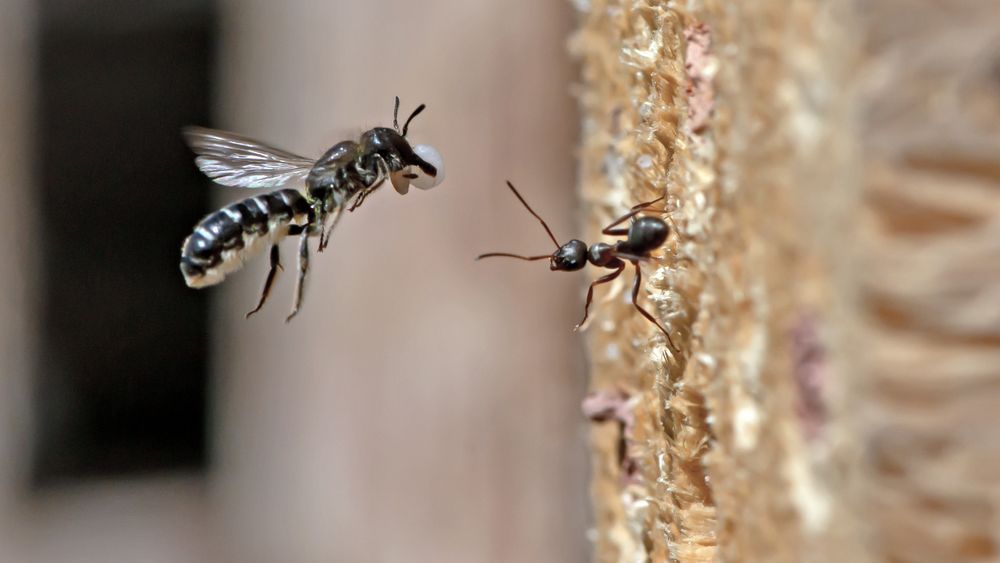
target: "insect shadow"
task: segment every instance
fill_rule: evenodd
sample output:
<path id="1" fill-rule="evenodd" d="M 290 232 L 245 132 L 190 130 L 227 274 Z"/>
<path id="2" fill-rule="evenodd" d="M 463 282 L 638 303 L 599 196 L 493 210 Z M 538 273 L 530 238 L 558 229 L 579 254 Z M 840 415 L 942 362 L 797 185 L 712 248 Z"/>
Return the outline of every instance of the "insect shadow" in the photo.
<path id="1" fill-rule="evenodd" d="M 600 242 L 589 245 L 575 238 L 561 245 L 546 223 L 529 205 L 509 180 L 507 185 L 515 196 L 541 224 L 556 247 L 554 253 L 534 256 L 526 256 L 504 252 L 493 252 L 479 255 L 476 260 L 494 257 L 505 257 L 528 261 L 549 260 L 551 271 L 579 271 L 589 263 L 595 266 L 613 270 L 590 284 L 587 295 L 583 318 L 573 329 L 577 330 L 587 321 L 595 287 L 613 281 L 623 273 L 627 263 L 631 263 L 635 271 L 631 295 L 632 303 L 638 312 L 662 332 L 673 349 L 677 350 L 667 330 L 646 310 L 637 302 L 642 276 L 639 263 L 651 259 L 651 252 L 663 245 L 669 235 L 669 229 L 665 221 L 649 216 L 635 217 L 643 211 L 653 211 L 652 206 L 662 201 L 664 197 L 636 205 L 629 212 L 618 218 L 602 230 L 602 234 L 610 236 L 623 236 L 627 238 L 611 244 Z M 634 221 L 627 227 L 618 226 L 634 217 Z"/>

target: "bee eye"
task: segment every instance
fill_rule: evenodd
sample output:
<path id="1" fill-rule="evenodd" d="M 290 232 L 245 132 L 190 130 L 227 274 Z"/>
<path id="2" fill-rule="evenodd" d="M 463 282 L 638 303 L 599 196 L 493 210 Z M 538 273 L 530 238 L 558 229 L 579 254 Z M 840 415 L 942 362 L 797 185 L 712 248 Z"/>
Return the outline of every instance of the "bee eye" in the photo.
<path id="1" fill-rule="evenodd" d="M 412 185 L 420 189 L 426 190 L 437 186 L 444 180 L 445 173 L 442 155 L 436 149 L 429 145 L 416 145 L 412 148 L 418 156 L 435 167 L 437 171 L 436 176 L 430 176 L 426 174 L 416 166 L 412 167 L 412 171 L 417 177 L 411 180 Z"/>

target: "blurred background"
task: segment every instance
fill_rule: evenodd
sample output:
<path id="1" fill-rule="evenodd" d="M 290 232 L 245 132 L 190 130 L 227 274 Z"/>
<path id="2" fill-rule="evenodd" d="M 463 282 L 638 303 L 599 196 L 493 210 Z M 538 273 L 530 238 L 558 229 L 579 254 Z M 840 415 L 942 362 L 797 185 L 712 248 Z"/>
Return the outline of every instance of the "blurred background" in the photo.
<path id="1" fill-rule="evenodd" d="M 546 235 L 503 186 L 510 178 L 562 239 L 583 234 L 575 188 L 580 119 L 571 90 L 579 79 L 566 47 L 578 16 L 629 22 L 575 42 L 613 40 L 593 76 L 614 76 L 630 63 L 616 43 L 636 36 L 676 58 L 675 42 L 659 45 L 643 8 L 623 15 L 620 2 L 259 0 L 0 0 L 0 562 L 576 562 L 590 559 L 591 523 L 585 426 L 579 407 L 586 389 L 585 352 L 572 326 L 579 318 L 584 276 L 553 274 L 542 264 L 473 261 L 483 251 L 536 253 L 551 248 Z M 790 229 L 789 239 L 812 234 L 852 265 L 835 284 L 851 298 L 856 325 L 837 322 L 858 343 L 844 355 L 859 366 L 844 372 L 845 395 L 828 397 L 831 417 L 851 424 L 842 464 L 811 457 L 812 476 L 857 471 L 858 490 L 831 488 L 831 497 L 856 504 L 843 545 L 884 561 L 998 560 L 1000 444 L 994 436 L 1000 356 L 1000 198 L 999 11 L 986 0 L 845 2 L 816 0 L 791 3 L 669 3 L 670 11 L 713 14 L 717 43 L 718 71 L 718 124 L 736 115 L 738 136 L 718 138 L 719 193 L 821 192 L 809 176 L 826 167 L 848 187 L 828 193 L 849 210 L 818 207 L 828 218 L 849 216 L 858 225 Z M 189 290 L 178 269 L 180 244 L 204 214 L 254 192 L 215 186 L 198 172 L 179 128 L 194 124 L 231 130 L 299 154 L 316 157 L 335 143 L 391 121 L 394 95 L 406 114 L 421 102 L 429 106 L 410 128 L 412 141 L 436 145 L 446 158 L 447 180 L 434 191 L 383 191 L 341 222 L 327 252 L 313 255 L 306 307 L 286 326 L 295 277 L 286 270 L 262 313 L 246 321 L 266 276 L 264 255 L 214 289 Z M 720 515 L 747 523 L 740 529 L 706 526 L 723 539 L 752 529 L 790 531 L 716 497 Z M 721 490 L 745 478 L 763 496 L 768 491 L 742 466 L 708 484 Z M 841 146 L 792 144 L 834 122 Z M 631 530 L 646 550 L 648 514 L 637 509 Z M 840 122 L 821 112 L 844 103 L 857 116 Z M 603 152 L 611 144 L 594 121 L 587 132 Z M 609 160 L 583 159 L 603 180 Z M 842 10 L 852 25 L 824 27 Z M 286 267 L 294 263 L 294 240 L 283 246 Z M 768 449 L 746 453 L 768 467 Z M 774 386 L 756 397 L 774 407 Z M 646 77 L 629 66 L 624 77 L 641 83 Z M 720 397 L 734 389 L 711 382 Z M 606 521 L 623 515 L 599 510 Z"/>
<path id="2" fill-rule="evenodd" d="M 564 44 L 574 22 L 569 3 L 381 0 L 362 2 L 175 0 L 144 4 L 117 0 L 1 0 L 0 46 L 0 417 L 0 562 L 355 561 L 579 561 L 588 559 L 585 432 L 578 405 L 586 387 L 582 349 L 571 328 L 578 314 L 580 278 L 550 274 L 541 264 L 474 263 L 474 255 L 489 250 L 536 252 L 549 248 L 545 235 L 503 187 L 512 178 L 560 236 L 574 235 L 574 155 L 578 121 L 569 88 L 575 75 Z M 200 175 L 178 132 L 185 124 L 231 129 L 302 155 L 317 156 L 334 143 L 390 121 L 396 94 L 407 113 L 420 102 L 429 105 L 411 129 L 414 141 L 434 144 L 445 156 L 448 180 L 434 192 L 382 192 L 342 222 L 328 251 L 314 256 L 305 310 L 289 326 L 282 322 L 291 305 L 292 275 L 283 274 L 265 310 L 248 322 L 242 316 L 255 303 L 265 275 L 264 256 L 216 289 L 186 289 L 177 266 L 180 244 L 204 213 L 251 193 L 213 185 Z"/>

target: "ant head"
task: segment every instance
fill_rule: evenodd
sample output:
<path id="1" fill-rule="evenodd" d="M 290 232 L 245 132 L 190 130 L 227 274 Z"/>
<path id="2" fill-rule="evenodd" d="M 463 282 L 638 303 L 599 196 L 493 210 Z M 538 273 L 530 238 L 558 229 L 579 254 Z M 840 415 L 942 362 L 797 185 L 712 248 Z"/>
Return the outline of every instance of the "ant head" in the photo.
<path id="1" fill-rule="evenodd" d="M 587 263 L 587 258 L 588 246 L 582 241 L 573 239 L 559 247 L 559 249 L 551 256 L 550 269 L 554 271 L 576 271 L 584 268 Z"/>

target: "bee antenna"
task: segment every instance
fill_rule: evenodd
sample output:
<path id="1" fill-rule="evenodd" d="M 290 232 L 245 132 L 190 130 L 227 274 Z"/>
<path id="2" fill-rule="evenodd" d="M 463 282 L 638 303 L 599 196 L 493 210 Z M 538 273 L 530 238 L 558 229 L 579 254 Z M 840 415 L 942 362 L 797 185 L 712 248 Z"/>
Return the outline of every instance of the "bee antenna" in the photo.
<path id="1" fill-rule="evenodd" d="M 407 135 L 408 129 L 410 122 L 426 108 L 426 104 L 420 104 L 411 114 L 406 121 L 404 125 L 402 130 L 402 134 L 404 137 Z"/>
<path id="2" fill-rule="evenodd" d="M 400 100 L 397 95 L 395 98 L 394 110 L 393 125 L 394 129 L 398 132 L 399 131 L 398 118 L 398 113 L 400 105 Z"/>
<path id="3" fill-rule="evenodd" d="M 508 180 L 507 185 L 517 198 L 532 215 L 540 222 L 557 249 L 561 246 L 552 232 L 546 223 L 528 204 L 515 188 L 512 183 Z"/>

